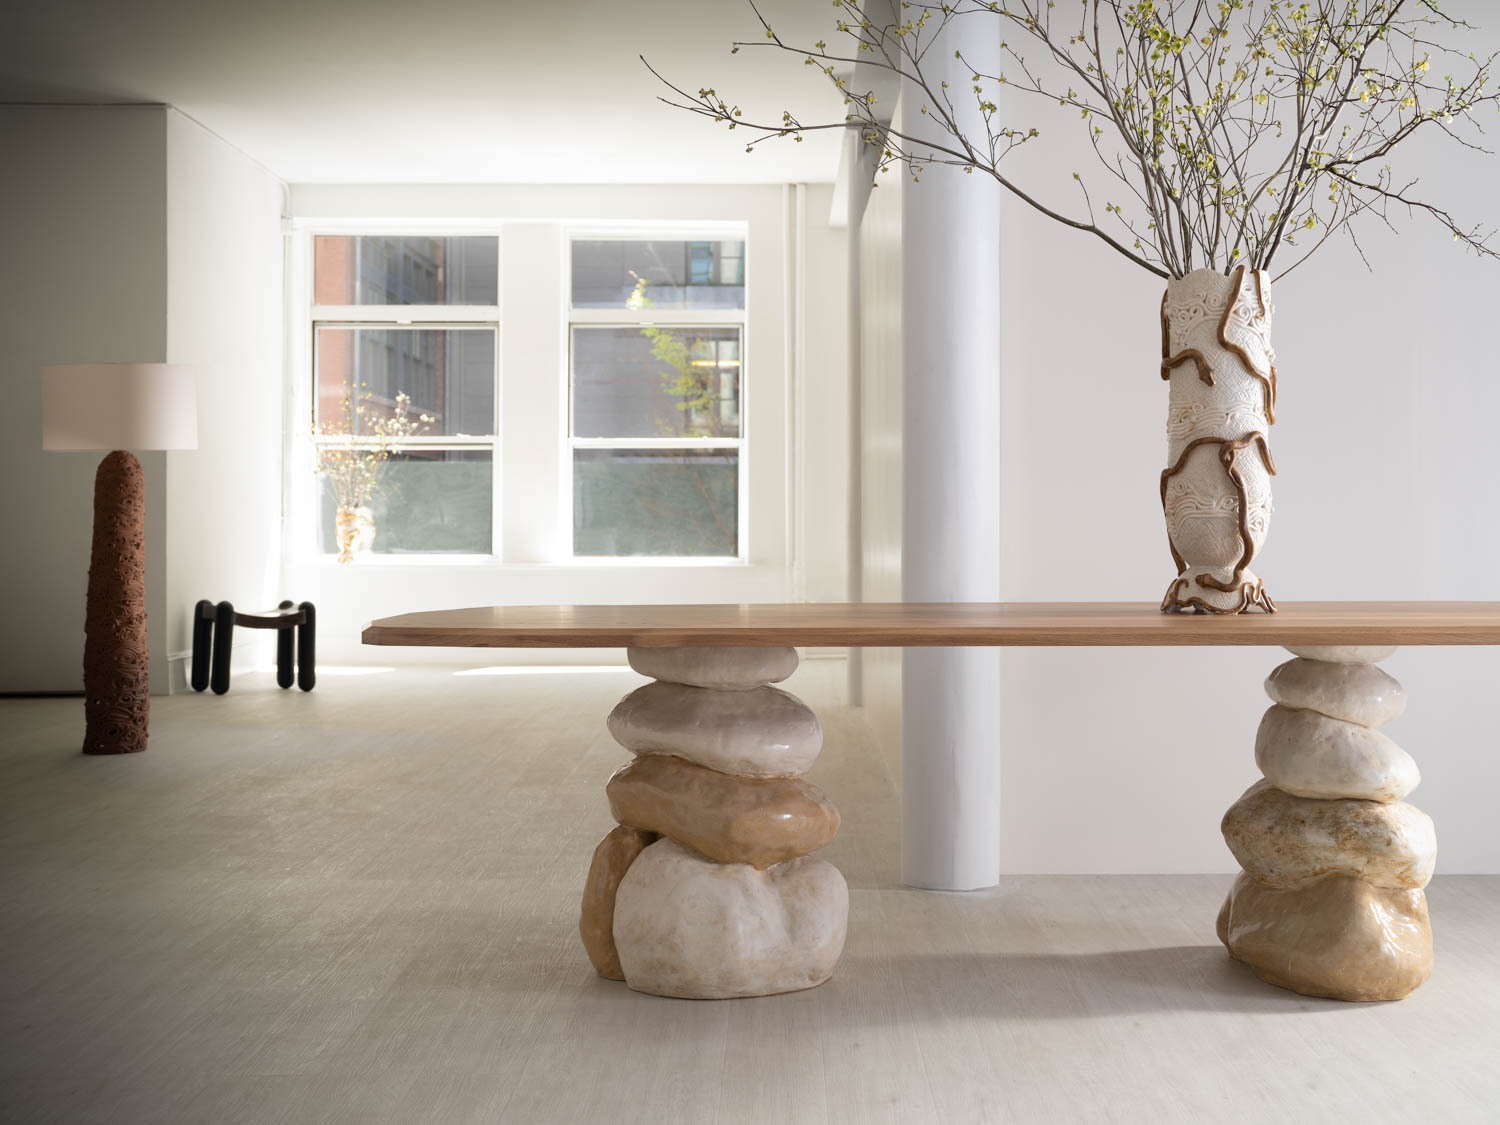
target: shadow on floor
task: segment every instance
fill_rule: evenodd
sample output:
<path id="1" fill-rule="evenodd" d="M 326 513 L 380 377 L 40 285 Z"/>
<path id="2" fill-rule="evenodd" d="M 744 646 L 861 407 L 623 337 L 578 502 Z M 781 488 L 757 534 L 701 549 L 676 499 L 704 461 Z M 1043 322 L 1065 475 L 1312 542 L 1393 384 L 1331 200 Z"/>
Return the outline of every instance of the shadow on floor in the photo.
<path id="1" fill-rule="evenodd" d="M 1020 1020 L 1070 1020 L 1170 1011 L 1260 1014 L 1348 1011 L 1370 1006 L 1304 996 L 1263 983 L 1248 967 L 1230 959 L 1219 944 L 1083 953 L 898 954 L 883 960 L 878 972 L 901 981 L 908 1004 L 894 1010 L 919 1016 L 925 1007 L 950 1016 Z M 856 988 L 865 976 L 860 958 L 845 957 L 837 975 Z"/>
<path id="2" fill-rule="evenodd" d="M 819 988 L 780 996 L 735 1000 L 733 1005 L 857 1008 L 862 1018 L 893 1026 L 939 1024 L 966 1019 L 1003 1022 L 1086 1020 L 1167 1012 L 1261 1015 L 1350 1012 L 1378 1006 L 1302 996 L 1261 982 L 1248 967 L 1230 959 L 1219 945 L 1202 945 L 1069 954 L 896 955 L 877 959 L 846 954 L 832 980 Z M 568 987 L 584 989 L 593 1002 L 630 1007 L 639 1014 L 651 1012 L 657 1004 L 700 1006 L 706 1002 L 655 997 L 629 991 L 622 983 L 592 978 L 570 980 Z M 669 1025 L 654 1028 L 653 1033 L 671 1038 L 675 1029 Z M 890 992 L 891 981 L 900 982 L 896 995 Z"/>

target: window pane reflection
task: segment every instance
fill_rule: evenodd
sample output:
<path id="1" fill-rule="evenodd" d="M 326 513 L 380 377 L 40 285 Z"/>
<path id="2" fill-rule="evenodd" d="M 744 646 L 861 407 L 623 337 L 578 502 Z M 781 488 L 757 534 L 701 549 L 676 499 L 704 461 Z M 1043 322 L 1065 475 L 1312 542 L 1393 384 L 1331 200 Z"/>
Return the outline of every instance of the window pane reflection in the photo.
<path id="1" fill-rule="evenodd" d="M 731 450 L 578 449 L 574 451 L 574 554 L 580 556 L 610 556 L 737 557 L 738 553 L 738 451 Z"/>
<path id="2" fill-rule="evenodd" d="M 741 309 L 745 307 L 744 240 L 699 241 L 643 240 L 575 240 L 572 244 L 572 305 L 576 308 L 712 308 Z"/>
<path id="3" fill-rule="evenodd" d="M 323 305 L 496 305 L 498 290 L 498 237 L 346 236 L 322 235 L 314 237 L 314 304 Z"/>
<path id="4" fill-rule="evenodd" d="M 373 328 L 322 325 L 317 328 L 317 422 L 330 433 L 372 434 L 376 421 L 389 418 L 398 410 L 397 395 L 408 396 L 408 419 L 428 414 L 434 421 L 422 424 L 418 432 L 425 436 L 485 436 L 494 433 L 495 401 L 495 331 L 491 328 L 457 329 Z"/>
<path id="5" fill-rule="evenodd" d="M 434 553 L 490 554 L 492 550 L 493 454 L 488 450 L 409 450 L 394 454 L 380 467 L 378 482 L 369 503 L 376 531 L 372 546 L 373 554 Z M 320 478 L 319 550 L 337 554 L 336 521 L 337 500 L 326 478 Z"/>
<path id="6" fill-rule="evenodd" d="M 588 328 L 576 328 L 573 335 L 573 435 L 584 438 L 705 437 L 738 437 L 740 432 L 740 331 L 736 328 Z"/>

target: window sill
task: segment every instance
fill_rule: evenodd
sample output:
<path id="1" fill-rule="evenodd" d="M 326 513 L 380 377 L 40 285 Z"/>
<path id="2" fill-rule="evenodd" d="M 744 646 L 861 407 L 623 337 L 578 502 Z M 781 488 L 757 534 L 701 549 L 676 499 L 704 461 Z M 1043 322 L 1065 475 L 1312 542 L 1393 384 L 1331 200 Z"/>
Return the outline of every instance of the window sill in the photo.
<path id="1" fill-rule="evenodd" d="M 368 555 L 351 564 L 340 564 L 334 555 L 308 556 L 290 563 L 291 567 L 306 567 L 319 570 L 433 568 L 483 568 L 501 572 L 563 572 L 595 569 L 608 570 L 630 569 L 635 570 L 699 568 L 718 569 L 749 568 L 756 564 L 740 558 L 688 557 L 582 557 L 549 562 L 508 563 L 493 555 L 469 554 L 420 554 Z"/>

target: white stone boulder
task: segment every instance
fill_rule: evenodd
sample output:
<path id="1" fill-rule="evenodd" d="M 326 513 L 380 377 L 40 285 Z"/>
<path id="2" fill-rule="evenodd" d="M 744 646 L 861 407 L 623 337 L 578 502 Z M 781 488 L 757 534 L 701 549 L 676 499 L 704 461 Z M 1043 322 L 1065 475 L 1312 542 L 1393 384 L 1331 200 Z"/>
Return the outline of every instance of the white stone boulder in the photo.
<path id="1" fill-rule="evenodd" d="M 626 653 L 631 667 L 639 673 L 657 680 L 698 687 L 728 690 L 744 690 L 785 680 L 796 670 L 798 663 L 797 651 L 791 647 L 743 647 L 697 646 L 666 648 L 629 648 Z"/>
<path id="2" fill-rule="evenodd" d="M 1313 660 L 1338 663 L 1375 664 L 1386 659 L 1396 652 L 1399 646 L 1363 646 L 1349 645 L 1315 646 L 1300 645 L 1302 646 L 1284 646 L 1286 650 L 1297 656 Z"/>
<path id="3" fill-rule="evenodd" d="M 614 942 L 627 985 L 637 991 L 665 996 L 706 999 L 769 995 L 814 987 L 830 978 L 845 944 L 848 908 L 848 887 L 837 869 L 817 857 L 803 856 L 760 870 L 746 864 L 717 864 L 665 837 L 646 848 L 632 864 L 617 889 L 613 925 Z"/>
<path id="4" fill-rule="evenodd" d="M 1333 718 L 1374 728 L 1396 718 L 1404 711 L 1406 701 L 1402 685 L 1383 670 L 1369 664 L 1335 663 L 1298 658 L 1276 667 L 1265 681 L 1265 690 L 1273 701 L 1288 707 L 1310 710 Z"/>
<path id="5" fill-rule="evenodd" d="M 1267 710 L 1258 729 L 1255 746 L 1255 760 L 1263 775 L 1278 788 L 1295 796 L 1324 799 L 1352 798 L 1382 802 L 1399 801 L 1419 785 L 1421 775 L 1415 762 L 1404 750 L 1381 732 L 1310 711 L 1276 705 Z"/>
<path id="6" fill-rule="evenodd" d="M 821 749 L 822 731 L 815 713 L 793 695 L 769 686 L 734 691 L 687 686 L 661 681 L 643 686 L 622 699 L 608 718 L 608 729 L 617 742 L 633 753 L 671 754 L 722 772 L 754 777 L 800 776 L 811 766 Z"/>
<path id="7" fill-rule="evenodd" d="M 1420 888 L 1427 884 L 1435 867 L 1436 843 L 1433 822 L 1426 814 L 1405 802 L 1383 803 L 1360 800 L 1320 800 L 1292 796 L 1263 779 L 1246 791 L 1224 816 L 1221 827 L 1227 844 L 1242 867 L 1266 885 L 1281 888 L 1300 887 L 1331 873 L 1353 874 L 1379 887 Z"/>

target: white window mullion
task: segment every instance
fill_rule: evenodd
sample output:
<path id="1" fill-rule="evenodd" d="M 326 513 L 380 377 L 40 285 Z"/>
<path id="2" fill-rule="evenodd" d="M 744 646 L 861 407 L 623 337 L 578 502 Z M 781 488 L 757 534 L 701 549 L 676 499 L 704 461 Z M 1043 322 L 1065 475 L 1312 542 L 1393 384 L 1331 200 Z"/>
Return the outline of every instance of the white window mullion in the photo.
<path id="1" fill-rule="evenodd" d="M 572 438 L 571 443 L 574 448 L 664 449 L 696 449 L 701 450 L 724 449 L 740 449 L 744 443 L 743 438 L 708 438 L 669 437 L 665 438 Z"/>
<path id="2" fill-rule="evenodd" d="M 656 310 L 589 308 L 572 308 L 569 312 L 570 323 L 574 325 L 614 325 L 651 327 L 742 326 L 746 323 L 745 310 L 729 309 L 683 309 L 675 308 Z"/>
<path id="3" fill-rule="evenodd" d="M 411 305 L 314 305 L 311 313 L 315 321 L 362 325 L 373 325 L 437 327 L 464 327 L 497 323 L 499 319 L 499 306 Z"/>

